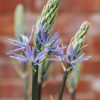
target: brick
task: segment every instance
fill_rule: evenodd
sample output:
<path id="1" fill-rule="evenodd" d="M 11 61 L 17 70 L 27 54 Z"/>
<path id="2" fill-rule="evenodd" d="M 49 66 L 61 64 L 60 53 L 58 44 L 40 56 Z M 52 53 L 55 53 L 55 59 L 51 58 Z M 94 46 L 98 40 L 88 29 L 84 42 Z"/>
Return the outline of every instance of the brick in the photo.
<path id="1" fill-rule="evenodd" d="M 53 94 L 54 95 L 58 94 L 58 92 L 60 88 L 62 80 L 62 76 L 59 76 L 59 73 L 58 76 L 54 77 L 52 77 L 47 81 L 43 87 L 42 94 L 45 95 Z M 77 89 L 77 93 L 85 93 L 90 91 L 91 90 L 92 91 L 91 87 L 90 83 L 91 85 L 91 81 L 84 78 L 84 80 L 81 78 L 78 85 Z M 68 93 L 67 88 L 68 87 L 65 87 L 64 94 Z"/>
<path id="2" fill-rule="evenodd" d="M 10 1 L 4 0 L 0 0 L 0 14 L 12 14 L 14 11 L 17 4 L 22 3 L 22 0 L 8 0 Z"/>
<path id="3" fill-rule="evenodd" d="M 0 56 L 1 56 L 6 54 L 6 47 L 7 45 L 5 41 L 0 39 Z"/>
<path id="4" fill-rule="evenodd" d="M 100 6 L 99 8 L 100 1 L 98 0 L 94 1 L 96 0 L 73 0 L 75 1 L 71 0 L 62 0 L 60 6 L 59 12 L 62 13 L 62 12 L 65 13 L 69 12 L 67 13 L 71 12 L 84 13 L 91 13 L 95 12 L 100 11 Z M 28 1 L 27 4 L 29 3 L 30 7 L 29 5 L 29 8 L 33 9 L 33 12 L 37 12 L 35 13 L 40 12 L 41 12 L 41 11 L 43 7 L 47 2 L 47 0 L 30 0 L 30 4 Z"/>
<path id="5" fill-rule="evenodd" d="M 0 97 L 0 100 L 23 100 L 23 98 L 21 97 L 17 97 L 19 98 L 15 97 L 8 97 L 10 98 L 6 97 L 2 97 L 1 99 Z M 31 99 L 30 98 L 30 100 L 31 100 Z"/>
<path id="6" fill-rule="evenodd" d="M 89 13 L 100 11 L 100 6 L 99 8 L 100 1 L 98 0 L 94 1 L 96 0 L 75 0 L 74 1 L 70 0 L 64 1 L 66 0 L 62 0 L 61 3 L 60 10 L 59 10 L 61 13 L 64 12 L 62 13 L 66 12 L 64 13 L 69 12 L 74 12 L 85 13 Z M 47 0 L 24 0 L 26 1 L 21 0 L 17 0 L 13 1 L 14 0 L 9 0 L 9 3 L 6 1 L 1 0 L 0 3 L 0 13 L 5 14 L 9 13 L 13 13 L 17 4 L 22 3 L 24 3 L 26 9 L 30 11 L 37 12 L 35 13 L 41 12 L 41 11 L 43 7 L 47 2 Z M 12 6 L 9 5 L 12 4 Z M 5 6 L 7 7 L 4 7 Z"/>
<path id="7" fill-rule="evenodd" d="M 90 86 L 90 82 L 86 80 L 80 80 L 77 88 L 77 92 L 82 93 L 89 92 L 91 88 Z"/>
<path id="8" fill-rule="evenodd" d="M 92 100 L 94 93 L 93 94 L 94 91 L 92 87 L 91 89 L 91 86 L 93 79 L 92 80 L 86 77 L 88 76 L 87 74 L 85 78 L 84 76 L 82 77 L 81 78 L 78 85 L 77 92 L 76 96 L 77 100 Z M 54 78 L 50 78 L 49 81 L 47 81 L 43 87 L 42 95 L 42 99 L 45 100 L 49 100 L 48 95 L 52 94 L 52 95 L 54 98 L 56 100 L 58 96 L 59 89 L 61 84 L 61 80 L 62 78 L 58 76 L 59 77 Z M 70 95 L 67 90 L 67 88 L 65 88 L 64 95 L 63 96 L 63 100 L 66 100 L 67 97 L 67 100 L 70 100 Z M 94 98 L 93 100 L 95 100 Z"/>
<path id="9" fill-rule="evenodd" d="M 72 12 L 83 13 L 91 13 L 95 12 L 99 10 L 99 8 L 98 8 L 100 4 L 97 4 L 97 1 L 93 0 L 73 0 L 75 1 L 71 0 L 67 1 L 62 0 L 63 4 L 62 9 L 62 11 L 68 12 Z M 94 7 L 97 6 L 96 8 Z M 96 4 L 96 5 L 95 6 L 95 4 Z M 66 9 L 66 10 L 65 11 L 65 9 Z"/>
<path id="10" fill-rule="evenodd" d="M 100 35 L 97 35 L 93 37 L 92 42 L 92 53 L 97 55 L 100 54 Z"/>
<path id="11" fill-rule="evenodd" d="M 60 62 L 52 62 L 50 66 L 50 72 L 51 76 L 55 77 L 56 76 L 59 74 L 60 75 L 61 74 L 62 75 L 64 71 L 63 70 L 62 66 Z"/>
<path id="12" fill-rule="evenodd" d="M 25 11 L 26 10 L 30 12 L 34 9 L 35 4 L 34 1 L 36 0 L 24 0 L 23 3 L 25 7 Z"/>
<path id="13" fill-rule="evenodd" d="M 93 77 L 91 84 L 91 87 L 93 91 L 93 93 L 97 93 L 97 95 L 100 91 L 100 75 L 95 75 L 97 76 Z"/>
<path id="14" fill-rule="evenodd" d="M 98 100 L 100 97 L 100 93 L 96 92 L 93 92 L 93 96 L 91 100 Z"/>
<path id="15" fill-rule="evenodd" d="M 100 0 L 94 0 L 94 10 L 95 12 L 99 12 L 100 10 L 100 5 L 99 7 L 100 3 Z"/>
<path id="16" fill-rule="evenodd" d="M 96 0 L 78 0 L 79 4 L 78 2 L 78 6 L 82 6 L 81 7 L 80 13 L 82 10 L 82 12 L 87 13 L 94 12 L 94 1 Z"/>
<path id="17" fill-rule="evenodd" d="M 82 68 L 83 73 L 98 74 L 100 73 L 100 69 L 99 64 L 100 66 L 100 60 L 98 61 L 88 61 L 83 63 L 83 70 Z M 94 59 L 95 59 L 95 58 L 94 57 Z"/>
<path id="18" fill-rule="evenodd" d="M 16 64 L 17 66 L 16 67 L 20 66 L 21 71 L 22 69 L 21 68 L 22 66 L 16 62 L 17 63 L 12 64 L 11 60 L 9 59 L 11 58 L 6 59 L 8 58 L 0 58 L 2 62 L 0 65 L 0 79 L 10 79 L 14 78 L 12 79 L 17 78 L 19 77 L 20 78 L 16 71 L 14 68 Z M 14 66 L 14 64 L 15 64 L 15 65 Z"/>
<path id="19" fill-rule="evenodd" d="M 26 0 L 22 3 L 24 3 L 25 7 L 26 10 L 30 12 L 39 13 L 41 12 L 44 6 L 47 2 L 47 0 Z"/>
<path id="20" fill-rule="evenodd" d="M 40 100 L 51 100 L 50 97 L 50 95 L 46 95 L 48 96 L 42 96 L 42 99 Z M 67 100 L 65 99 L 70 100 L 69 97 L 69 95 L 65 94 L 64 93 L 62 100 Z M 52 96 L 54 100 L 58 100 L 58 95 L 52 95 Z"/>
<path id="21" fill-rule="evenodd" d="M 23 95 L 23 85 L 21 81 L 22 80 L 15 80 L 17 79 L 9 80 L 2 80 L 4 79 L 0 80 L 0 97 L 22 97 Z"/>
<path id="22" fill-rule="evenodd" d="M 7 40 L 5 39 L 8 39 L 3 37 L 1 38 L 0 39 L 0 56 L 8 56 L 6 54 L 8 46 Z"/>
<path id="23" fill-rule="evenodd" d="M 37 12 L 35 13 L 40 12 L 41 12 L 44 6 L 47 2 L 47 0 L 33 0 L 34 4 L 34 6 L 32 5 L 33 12 Z"/>
<path id="24" fill-rule="evenodd" d="M 70 100 L 70 98 L 68 94 L 64 94 L 62 100 Z M 50 95 L 46 95 L 48 96 L 42 96 L 42 100 L 50 100 Z M 50 94 L 52 95 L 54 100 L 58 100 L 58 95 L 54 95 Z"/>
<path id="25" fill-rule="evenodd" d="M 6 36 L 4 35 L 8 36 L 6 35 L 10 36 L 14 35 L 14 22 L 13 15 L 7 15 L 9 16 L 1 15 L 0 16 L 0 35 Z"/>
<path id="26" fill-rule="evenodd" d="M 9 37 L 1 36 L 0 39 L 0 56 L 3 57 L 9 57 L 5 54 L 11 50 L 16 48 L 16 47 L 10 44 L 8 40 L 9 39 L 11 39 L 11 37 Z"/>
<path id="27" fill-rule="evenodd" d="M 84 17 L 85 17 L 83 14 L 83 17 L 79 15 L 69 14 L 71 15 L 65 14 L 61 14 L 63 15 L 58 15 L 54 29 L 56 30 L 54 31 L 58 31 L 61 32 L 61 36 L 64 43 L 64 44 L 68 44 L 71 38 L 75 33 L 78 29 L 81 24 Z"/>
<path id="28" fill-rule="evenodd" d="M 53 95 L 58 94 L 59 88 L 60 90 L 61 80 L 55 79 L 56 78 L 51 78 L 46 82 L 45 86 L 43 86 L 42 94 L 44 95 L 48 95 L 52 94 Z M 64 92 L 66 93 L 66 88 Z"/>
<path id="29" fill-rule="evenodd" d="M 61 2 L 60 12 L 63 13 L 61 12 L 66 13 L 70 13 L 70 12 L 74 13 L 72 12 L 81 13 L 92 13 L 98 11 L 100 11 L 99 2 L 99 0 L 95 1 L 96 0 L 73 0 L 75 1 L 71 0 L 65 0 L 67 1 L 63 0 Z"/>
<path id="30" fill-rule="evenodd" d="M 87 55 L 92 55 L 91 52 L 91 47 L 89 43 L 87 42 L 83 44 L 85 45 L 89 45 L 83 48 L 83 53 L 85 53 Z"/>
<path id="31" fill-rule="evenodd" d="M 92 94 L 88 92 L 87 92 L 83 94 L 79 93 L 76 94 L 76 99 L 79 100 L 92 100 Z"/>

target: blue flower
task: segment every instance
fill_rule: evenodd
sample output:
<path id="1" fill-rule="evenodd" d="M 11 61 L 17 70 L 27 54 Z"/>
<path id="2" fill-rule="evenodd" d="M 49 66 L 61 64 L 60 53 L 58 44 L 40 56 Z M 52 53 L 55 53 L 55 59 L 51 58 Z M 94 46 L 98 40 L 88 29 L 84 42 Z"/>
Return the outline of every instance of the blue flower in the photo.
<path id="1" fill-rule="evenodd" d="M 13 55 L 10 56 L 10 57 L 20 61 L 23 62 L 34 64 L 32 65 L 35 66 L 39 64 L 40 63 L 39 60 L 44 60 L 46 55 L 46 53 L 44 51 L 40 52 L 36 57 L 35 54 L 35 49 L 33 47 L 32 50 L 28 44 L 26 47 L 26 51 L 24 53 L 26 54 L 22 55 L 14 53 Z"/>
<path id="2" fill-rule="evenodd" d="M 9 43 L 13 45 L 18 46 L 18 48 L 10 51 L 10 52 L 7 53 L 7 55 L 10 55 L 17 52 L 25 49 L 28 44 L 32 41 L 33 37 L 34 26 L 33 25 L 31 34 L 29 38 L 25 35 L 23 34 L 22 33 L 21 38 L 17 37 L 17 40 L 9 39 Z"/>
<path id="3" fill-rule="evenodd" d="M 53 58 L 49 58 L 50 61 L 58 61 L 67 62 L 70 66 L 71 68 L 72 66 L 72 70 L 77 71 L 77 66 L 78 64 L 91 58 L 91 56 L 84 56 L 84 54 L 80 56 L 77 58 L 76 59 L 76 54 L 74 52 L 73 46 L 71 44 L 68 50 L 67 55 L 62 57 L 63 58 L 59 57 Z"/>
<path id="4" fill-rule="evenodd" d="M 66 57 L 64 61 L 66 61 L 71 66 L 73 70 L 77 71 L 77 66 L 78 64 L 91 58 L 91 56 L 84 56 L 84 54 L 78 57 L 76 55 L 74 51 L 73 46 L 71 45 L 70 45 L 67 53 L 67 58 Z M 77 58 L 76 57 L 77 57 Z"/>
<path id="5" fill-rule="evenodd" d="M 41 24 L 39 28 L 40 30 L 40 37 L 38 33 L 37 40 L 41 45 L 44 50 L 45 48 L 45 51 L 49 54 L 55 55 L 59 56 L 63 54 L 64 50 L 66 47 L 62 46 L 63 47 L 60 46 L 61 40 L 62 39 L 58 38 L 60 33 L 58 32 L 56 33 L 52 36 L 46 36 L 46 33 L 45 33 L 43 28 Z"/>

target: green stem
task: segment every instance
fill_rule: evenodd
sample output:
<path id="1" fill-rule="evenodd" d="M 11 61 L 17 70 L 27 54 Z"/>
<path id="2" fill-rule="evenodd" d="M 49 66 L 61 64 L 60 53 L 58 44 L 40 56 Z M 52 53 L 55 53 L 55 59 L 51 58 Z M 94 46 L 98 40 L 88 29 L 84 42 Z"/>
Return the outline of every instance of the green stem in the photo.
<path id="1" fill-rule="evenodd" d="M 58 97 L 58 100 L 62 100 L 64 89 L 66 82 L 68 74 L 67 70 L 66 72 L 65 70 L 63 77 L 62 83 L 61 86 Z"/>
<path id="2" fill-rule="evenodd" d="M 41 96 L 42 88 L 42 84 L 41 82 L 38 86 L 38 93 L 37 100 L 41 100 Z"/>
<path id="3" fill-rule="evenodd" d="M 37 100 L 37 94 L 38 90 L 37 92 L 38 88 L 38 66 L 36 66 L 36 72 L 33 72 L 32 79 L 32 100 Z"/>

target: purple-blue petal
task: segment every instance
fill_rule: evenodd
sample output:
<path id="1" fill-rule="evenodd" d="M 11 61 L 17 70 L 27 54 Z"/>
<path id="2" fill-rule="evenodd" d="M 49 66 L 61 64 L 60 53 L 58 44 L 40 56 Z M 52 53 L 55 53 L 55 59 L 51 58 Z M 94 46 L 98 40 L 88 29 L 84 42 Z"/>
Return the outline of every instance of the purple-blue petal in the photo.
<path id="1" fill-rule="evenodd" d="M 55 61 L 58 62 L 63 60 L 56 58 L 50 58 L 47 60 L 51 61 Z"/>
<path id="2" fill-rule="evenodd" d="M 18 48 L 10 51 L 6 53 L 8 54 L 6 55 L 11 55 L 15 53 L 25 49 L 25 47 L 21 47 L 23 48 Z"/>
<path id="3" fill-rule="evenodd" d="M 71 65 L 71 66 L 74 71 L 78 71 L 77 66 L 75 65 Z"/>
<path id="4" fill-rule="evenodd" d="M 61 50 L 59 49 L 54 48 L 56 49 L 54 49 L 50 48 L 50 51 L 55 52 L 59 52 Z"/>
<path id="5" fill-rule="evenodd" d="M 46 41 L 46 36 L 42 25 L 40 25 L 39 28 L 41 32 L 41 38 L 44 44 Z"/>
<path id="6" fill-rule="evenodd" d="M 79 63 L 85 61 L 91 58 L 91 56 L 85 56 L 83 57 L 82 57 L 74 61 L 77 65 Z"/>
<path id="7" fill-rule="evenodd" d="M 40 63 L 34 62 L 33 61 L 34 66 L 38 65 Z"/>
<path id="8" fill-rule="evenodd" d="M 32 40 L 34 35 L 33 36 L 34 28 L 34 24 L 32 27 L 32 31 L 30 37 L 29 38 L 29 42 L 28 40 L 29 44 Z"/>
<path id="9" fill-rule="evenodd" d="M 28 64 L 29 60 L 27 59 L 26 59 L 14 56 L 10 56 L 10 57 L 20 61 L 23 62 L 27 62 Z"/>
<path id="10" fill-rule="evenodd" d="M 39 36 L 37 36 L 37 39 L 40 44 L 44 47 L 45 45 L 42 41 L 41 43 L 41 38 L 40 40 Z"/>
<path id="11" fill-rule="evenodd" d="M 26 48 L 26 52 L 25 52 L 27 57 L 30 59 L 32 55 L 32 53 L 31 49 L 29 45 L 27 45 Z"/>
<path id="12" fill-rule="evenodd" d="M 50 39 L 49 41 L 52 41 L 58 38 L 60 34 L 59 32 L 56 32 Z"/>
<path id="13" fill-rule="evenodd" d="M 14 53 L 13 55 L 16 57 L 18 57 L 22 59 L 26 59 L 28 58 L 24 56 L 19 54 Z"/>
<path id="14" fill-rule="evenodd" d="M 35 50 L 32 46 L 32 56 L 34 57 Z"/>
<path id="15" fill-rule="evenodd" d="M 65 54 L 57 52 L 52 52 L 52 54 L 56 56 L 60 56 L 62 58 L 66 57 L 65 56 Z"/>
<path id="16" fill-rule="evenodd" d="M 28 60 L 27 57 L 26 57 L 22 55 L 16 54 L 16 53 L 11 56 L 9 57 L 11 57 L 18 60 L 23 61 L 27 61 Z"/>
<path id="17" fill-rule="evenodd" d="M 16 46 L 22 47 L 23 46 L 24 47 L 23 43 L 20 41 L 9 39 L 9 43 Z"/>
<path id="18" fill-rule="evenodd" d="M 54 48 L 58 46 L 60 44 L 61 40 L 60 37 L 57 41 L 52 44 L 52 48 Z"/>
<path id="19" fill-rule="evenodd" d="M 44 51 L 46 53 L 48 53 L 50 50 L 50 48 L 45 48 Z"/>
<path id="20" fill-rule="evenodd" d="M 43 51 L 39 53 L 34 60 L 35 62 L 39 60 L 44 58 L 46 54 L 45 51 Z"/>
<path id="21" fill-rule="evenodd" d="M 70 58 L 72 62 L 74 59 L 74 52 L 73 47 L 74 46 L 70 45 L 68 51 L 68 55 Z"/>

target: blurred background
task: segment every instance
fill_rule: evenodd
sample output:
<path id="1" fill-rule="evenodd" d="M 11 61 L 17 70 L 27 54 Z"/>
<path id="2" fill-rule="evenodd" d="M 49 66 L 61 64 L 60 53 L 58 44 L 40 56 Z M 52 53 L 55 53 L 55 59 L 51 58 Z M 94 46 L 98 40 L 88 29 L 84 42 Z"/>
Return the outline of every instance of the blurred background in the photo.
<path id="1" fill-rule="evenodd" d="M 84 63 L 83 62 L 83 67 L 80 81 L 79 82 L 77 90 L 77 100 L 100 100 L 100 0 L 61 0 L 61 3 L 55 26 L 53 31 L 59 31 L 61 32 L 61 36 L 63 40 L 64 44 L 68 44 L 70 39 L 73 35 L 77 31 L 81 24 L 84 20 L 88 20 L 90 22 L 90 26 L 87 37 L 86 44 L 88 44 L 88 47 L 83 51 L 87 54 L 88 54 L 92 55 L 92 59 Z M 44 5 L 48 0 L 0 0 L 0 100 L 24 100 L 23 97 L 24 85 L 23 81 L 20 77 L 16 71 L 14 67 L 15 65 L 21 68 L 22 64 L 18 62 L 14 62 L 14 63 L 6 56 L 6 52 L 12 49 L 14 47 L 8 43 L 8 39 L 10 38 L 14 38 L 15 37 L 14 26 L 14 12 L 17 5 L 21 3 L 24 5 L 25 9 L 25 24 L 26 32 L 29 33 L 31 32 L 31 28 L 33 24 L 35 24 L 36 21 Z M 51 67 L 51 74 L 49 79 L 44 83 L 42 94 L 43 94 L 42 98 L 44 98 L 41 100 L 50 100 L 50 99 L 49 95 L 52 94 L 54 98 L 56 98 L 61 83 L 63 72 L 61 65 L 58 63 L 54 63 Z M 66 87 L 64 94 L 64 96 L 63 100 L 70 100 L 69 94 Z M 30 100 L 31 100 L 31 93 L 30 95 Z"/>

